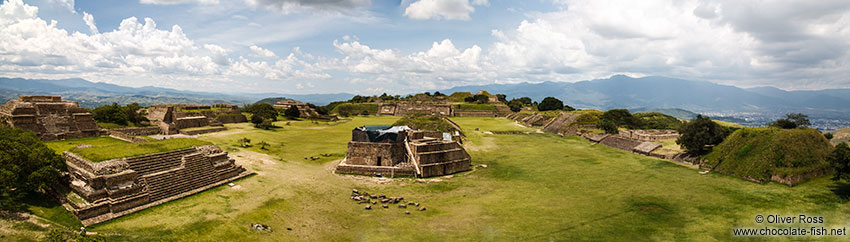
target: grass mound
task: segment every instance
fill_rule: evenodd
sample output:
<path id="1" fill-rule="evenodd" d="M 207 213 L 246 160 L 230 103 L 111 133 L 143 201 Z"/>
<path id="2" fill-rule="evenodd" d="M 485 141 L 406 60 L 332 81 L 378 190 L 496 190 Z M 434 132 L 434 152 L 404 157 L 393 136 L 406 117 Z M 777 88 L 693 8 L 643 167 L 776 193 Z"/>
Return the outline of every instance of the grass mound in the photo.
<path id="1" fill-rule="evenodd" d="M 430 115 L 420 114 L 408 114 L 403 117 L 397 121 L 392 125 L 397 126 L 401 126 L 405 125 L 415 129 L 429 130 L 433 130 L 445 132 L 450 132 L 454 130 L 454 127 L 449 123 L 440 117 Z"/>
<path id="2" fill-rule="evenodd" d="M 791 129 L 782 129 L 770 127 L 763 127 L 759 128 L 744 128 L 736 131 L 714 149 L 707 157 L 706 165 L 713 167 L 715 171 L 727 174 L 758 179 L 762 181 L 769 181 L 772 175 L 780 175 L 784 177 L 804 174 L 828 168 L 829 164 L 824 160 L 833 148 L 825 138 L 816 130 L 807 128 Z"/>
<path id="3" fill-rule="evenodd" d="M 650 112 L 648 113 L 636 113 L 632 115 L 641 121 L 641 128 L 648 129 L 671 129 L 675 130 L 681 127 L 684 123 L 680 120 L 672 116 L 657 112 Z"/>
<path id="4" fill-rule="evenodd" d="M 95 146 L 87 148 L 75 148 L 68 150 L 92 162 L 98 162 L 117 158 L 138 156 L 142 155 L 169 151 L 174 150 L 183 149 L 195 146 L 208 145 L 212 143 L 195 139 L 187 138 L 177 138 L 173 139 L 159 140 L 142 143 L 129 143 L 129 142 Z"/>

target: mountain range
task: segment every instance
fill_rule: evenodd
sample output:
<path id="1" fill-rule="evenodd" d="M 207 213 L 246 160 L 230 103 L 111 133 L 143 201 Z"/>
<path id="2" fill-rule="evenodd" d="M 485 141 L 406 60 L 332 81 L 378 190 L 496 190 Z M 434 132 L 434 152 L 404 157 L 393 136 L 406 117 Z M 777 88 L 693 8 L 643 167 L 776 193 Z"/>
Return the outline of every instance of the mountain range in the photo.
<path id="1" fill-rule="evenodd" d="M 788 113 L 800 112 L 825 122 L 834 122 L 844 126 L 850 125 L 850 89 L 835 89 L 796 91 L 788 91 L 772 87 L 741 88 L 704 81 L 697 81 L 655 76 L 636 78 L 623 75 L 616 75 L 609 78 L 575 82 L 553 82 L 460 86 L 438 91 L 448 94 L 460 91 L 476 93 L 481 90 L 508 95 L 508 99 L 518 97 L 529 97 L 536 101 L 550 96 L 563 100 L 565 104 L 581 109 L 599 109 L 624 108 L 632 110 L 664 110 L 677 116 L 687 117 L 695 113 L 709 114 L 713 117 L 733 118 L 755 124 L 762 124 Z M 0 102 L 5 102 L 19 95 L 59 95 L 66 99 L 77 101 L 84 107 L 94 107 L 115 102 L 122 104 L 135 102 L 145 105 L 171 103 L 204 104 L 226 103 L 235 104 L 250 104 L 266 98 L 282 97 L 322 105 L 335 101 L 347 100 L 355 95 L 350 93 L 324 94 L 236 93 L 218 93 L 189 91 L 155 87 L 129 87 L 99 82 L 92 82 L 78 78 L 55 80 L 11 78 L 0 78 Z"/>

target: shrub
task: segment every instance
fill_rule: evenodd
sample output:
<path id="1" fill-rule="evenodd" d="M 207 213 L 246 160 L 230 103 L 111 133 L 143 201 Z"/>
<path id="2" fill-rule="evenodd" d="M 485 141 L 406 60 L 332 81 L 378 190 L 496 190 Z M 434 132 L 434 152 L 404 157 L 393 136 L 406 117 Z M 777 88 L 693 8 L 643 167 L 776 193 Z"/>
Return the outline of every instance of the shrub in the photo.
<path id="1" fill-rule="evenodd" d="M 516 99 L 514 99 L 509 102 L 508 102 L 507 106 L 509 107 L 512 112 L 518 112 L 522 110 L 523 104 L 522 102 Z"/>
<path id="2" fill-rule="evenodd" d="M 271 104 L 265 103 L 260 103 L 249 106 L 245 111 L 252 114 L 252 116 L 258 116 L 264 119 L 275 120 L 276 122 L 278 114 L 277 110 L 275 110 Z"/>
<path id="3" fill-rule="evenodd" d="M 832 133 L 825 133 L 823 134 L 826 139 L 831 140 L 835 137 L 834 136 Z"/>
<path id="4" fill-rule="evenodd" d="M 295 119 L 299 118 L 301 113 L 297 106 L 293 105 L 284 111 L 285 116 L 291 119 Z"/>
<path id="5" fill-rule="evenodd" d="M 101 106 L 91 110 L 93 118 L 98 122 L 105 123 L 112 123 L 120 125 L 136 124 L 137 125 L 144 121 L 148 121 L 143 112 L 138 112 L 142 107 L 138 103 L 134 103 L 123 106 L 113 103 L 114 104 Z"/>
<path id="6" fill-rule="evenodd" d="M 557 110 L 561 110 L 564 106 L 563 102 L 560 100 L 556 98 L 552 97 L 545 97 L 538 106 L 538 110 L 540 111 Z"/>
<path id="7" fill-rule="evenodd" d="M 696 119 L 690 121 L 683 125 L 678 131 L 681 135 L 675 142 L 680 145 L 689 152 L 694 153 L 703 153 L 709 151 L 711 146 L 719 144 L 730 134 L 730 130 L 710 120 L 710 118 L 698 115 Z"/>
<path id="8" fill-rule="evenodd" d="M 626 109 L 612 109 L 607 111 L 602 114 L 601 119 L 608 120 L 612 121 L 615 125 L 619 126 L 623 126 L 634 129 L 640 127 L 640 121 L 635 117 Z"/>
<path id="9" fill-rule="evenodd" d="M 785 129 L 791 129 L 799 127 L 807 126 L 811 125 L 810 120 L 809 122 L 808 116 L 801 113 L 790 113 L 786 114 L 786 118 L 780 119 L 775 121 L 771 123 L 770 126 L 777 127 Z"/>
<path id="10" fill-rule="evenodd" d="M 251 121 L 251 123 L 253 123 L 255 127 L 259 127 L 260 124 L 263 123 L 264 119 L 262 117 L 258 116 L 254 115 L 256 116 L 252 116 Z"/>
<path id="11" fill-rule="evenodd" d="M 619 133 L 617 125 L 612 121 L 611 120 L 603 119 L 605 120 L 601 120 L 597 125 L 597 128 L 601 129 L 607 133 L 610 134 L 617 134 Z"/>
<path id="12" fill-rule="evenodd" d="M 841 180 L 850 181 L 850 148 L 847 143 L 841 143 L 837 145 L 827 158 L 827 160 L 835 171 L 833 180 Z"/>

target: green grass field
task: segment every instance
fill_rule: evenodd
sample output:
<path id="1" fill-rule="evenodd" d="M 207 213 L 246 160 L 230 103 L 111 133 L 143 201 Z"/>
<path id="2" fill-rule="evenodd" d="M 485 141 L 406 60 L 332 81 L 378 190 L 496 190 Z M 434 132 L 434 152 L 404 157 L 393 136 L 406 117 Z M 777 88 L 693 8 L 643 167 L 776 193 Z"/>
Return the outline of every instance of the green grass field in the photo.
<path id="1" fill-rule="evenodd" d="M 846 202 L 850 192 L 850 184 L 836 184 L 825 176 L 791 187 L 775 183 L 758 184 L 721 174 L 700 175 L 696 169 L 591 143 L 577 137 L 559 137 L 547 134 L 511 135 L 487 135 L 486 130 L 509 130 L 534 131 L 503 118 L 451 118 L 462 126 L 468 138 L 464 145 L 469 152 L 476 167 L 473 171 L 442 177 L 421 180 L 407 178 L 384 181 L 370 177 L 332 174 L 333 167 L 344 155 L 352 128 L 367 124 L 392 124 L 398 117 L 356 117 L 351 120 L 316 124 L 305 121 L 284 121 L 275 123 L 282 129 L 268 130 L 255 129 L 249 124 L 227 124 L 227 131 L 202 135 L 199 139 L 221 145 L 241 164 L 258 174 L 235 182 L 237 187 L 223 186 L 88 228 L 105 236 L 111 241 L 384 241 L 569 241 L 584 240 L 607 241 L 733 241 L 732 229 L 738 227 L 765 227 L 752 219 L 759 214 L 780 214 L 790 216 L 804 214 L 824 216 L 824 227 L 843 227 L 850 223 L 850 206 Z M 403 197 L 427 207 L 426 211 L 411 210 L 410 216 L 397 207 L 365 209 L 348 198 L 352 188 L 365 191 Z M 256 145 L 243 150 L 236 141 L 244 137 L 251 139 L 253 144 L 264 142 L 271 144 L 267 151 Z M 272 232 L 256 232 L 249 227 L 253 222 L 271 226 Z M 303 157 L 333 154 L 314 161 Z M 16 236 L 27 238 L 27 232 Z"/>

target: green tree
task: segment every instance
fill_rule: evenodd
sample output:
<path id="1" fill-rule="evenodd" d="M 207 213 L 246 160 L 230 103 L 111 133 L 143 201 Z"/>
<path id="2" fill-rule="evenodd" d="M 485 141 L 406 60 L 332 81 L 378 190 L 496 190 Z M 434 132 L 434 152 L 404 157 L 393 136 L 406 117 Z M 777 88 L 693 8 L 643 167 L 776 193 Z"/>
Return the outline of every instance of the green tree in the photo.
<path id="1" fill-rule="evenodd" d="M 250 113 L 254 116 L 258 116 L 264 119 L 276 121 L 277 119 L 278 113 L 271 104 L 265 103 L 260 103 L 252 105 L 246 110 L 245 111 L 249 113 Z"/>
<path id="2" fill-rule="evenodd" d="M 841 180 L 850 181 L 850 148 L 847 143 L 842 142 L 833 150 L 827 158 L 827 160 L 831 165 L 835 171 L 833 179 L 836 180 Z"/>
<path id="3" fill-rule="evenodd" d="M 496 96 L 499 102 L 506 103 L 508 102 L 506 98 L 507 96 L 504 94 L 496 94 Z"/>
<path id="4" fill-rule="evenodd" d="M 617 125 L 612 121 L 607 119 L 603 119 L 597 124 L 597 128 L 601 129 L 606 132 L 604 133 L 613 134 L 618 134 L 619 132 Z"/>
<path id="5" fill-rule="evenodd" d="M 608 120 L 612 121 L 615 125 L 620 126 L 624 126 L 630 128 L 638 128 L 640 125 L 640 121 L 635 117 L 626 109 L 612 109 L 603 113 L 600 118 L 604 120 Z"/>
<path id="6" fill-rule="evenodd" d="M 686 123 L 677 131 L 682 135 L 675 141 L 689 152 L 699 154 L 704 153 L 710 150 L 712 146 L 719 144 L 732 132 L 727 128 L 720 125 L 710 120 L 710 118 L 698 115 L 697 118 Z"/>
<path id="7" fill-rule="evenodd" d="M 770 126 L 777 127 L 785 129 L 791 129 L 799 127 L 812 125 L 811 124 L 808 116 L 801 113 L 790 113 L 786 114 L 786 118 L 780 119 L 773 122 L 769 124 Z"/>
<path id="8" fill-rule="evenodd" d="M 43 195 L 60 184 L 60 173 L 67 169 L 64 159 L 45 146 L 33 132 L 14 128 L 0 126 L 0 210 L 21 209 L 20 201 L 23 197 L 30 194 Z"/>
<path id="9" fill-rule="evenodd" d="M 301 113 L 297 106 L 293 105 L 287 109 L 285 110 L 284 115 L 289 118 L 291 119 L 295 119 L 299 118 Z"/>
<path id="10" fill-rule="evenodd" d="M 512 99 L 507 105 L 513 113 L 514 112 L 520 112 L 523 106 L 522 102 L 516 99 Z"/>
<path id="11" fill-rule="evenodd" d="M 522 97 L 514 99 L 520 101 L 523 105 L 527 106 L 532 104 L 533 103 L 531 98 L 527 97 Z"/>
<path id="12" fill-rule="evenodd" d="M 259 127 L 259 125 L 263 123 L 264 119 L 262 117 L 254 115 L 254 116 L 251 117 L 251 123 L 253 123 L 255 127 Z"/>
<path id="13" fill-rule="evenodd" d="M 833 139 L 834 137 L 835 136 L 831 133 L 825 133 L 823 134 L 826 139 L 829 140 Z"/>
<path id="14" fill-rule="evenodd" d="M 563 102 L 560 100 L 556 98 L 552 97 L 545 97 L 538 106 L 538 110 L 540 111 L 557 110 L 561 110 L 564 106 Z"/>

